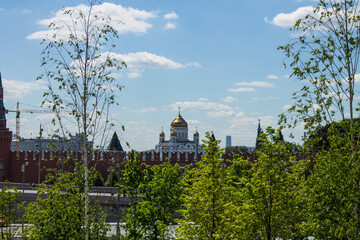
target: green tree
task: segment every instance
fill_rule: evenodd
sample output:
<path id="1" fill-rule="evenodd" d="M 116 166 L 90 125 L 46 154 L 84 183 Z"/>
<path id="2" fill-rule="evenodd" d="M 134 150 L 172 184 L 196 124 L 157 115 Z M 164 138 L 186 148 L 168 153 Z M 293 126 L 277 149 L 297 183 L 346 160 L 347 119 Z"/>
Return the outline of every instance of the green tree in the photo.
<path id="1" fill-rule="evenodd" d="M 124 196 L 130 198 L 129 206 L 124 212 L 123 216 L 123 220 L 125 223 L 124 227 L 127 232 L 127 238 L 133 240 L 141 239 L 144 237 L 139 229 L 141 220 L 139 214 L 139 206 L 138 208 L 140 198 L 139 197 L 140 193 L 139 188 L 143 183 L 144 179 L 142 167 L 139 160 L 139 154 L 132 150 L 129 154 L 129 158 L 125 165 L 125 168 L 120 179 L 120 187 Z"/>
<path id="2" fill-rule="evenodd" d="M 360 187 L 357 183 L 360 176 L 360 170 L 359 165 L 354 165 L 353 160 L 349 155 L 349 149 L 351 149 L 351 142 L 348 134 L 344 134 L 343 129 L 349 129 L 349 122 L 341 122 L 328 126 L 326 135 L 327 145 L 322 147 L 318 147 L 316 153 L 312 156 L 315 162 L 315 164 L 309 176 L 305 182 L 305 195 L 307 202 L 306 208 L 309 212 L 305 226 L 308 233 L 318 239 L 324 239 L 328 238 L 335 239 L 358 239 L 357 229 L 359 228 L 359 222 L 354 216 L 354 209 L 356 209 L 360 198 Z M 354 125 L 355 130 L 360 128 L 359 124 L 357 120 Z M 355 135 L 359 136 L 360 131 L 358 129 Z M 357 157 L 360 153 L 359 150 L 356 151 Z M 315 141 L 315 143 L 319 146 L 318 141 Z"/>
<path id="3" fill-rule="evenodd" d="M 249 151 L 249 149 L 245 146 L 229 146 L 225 148 L 225 153 L 239 154 L 248 153 Z"/>
<path id="4" fill-rule="evenodd" d="M 231 162 L 231 165 L 226 168 L 226 184 L 224 184 L 224 192 L 228 192 L 227 198 L 224 204 L 224 210 L 223 214 L 225 219 L 224 223 L 226 232 L 226 239 L 250 239 L 256 236 L 256 226 L 252 225 L 253 219 L 253 212 L 249 211 L 251 206 L 248 203 L 249 190 L 248 185 L 252 176 L 250 159 L 244 159 L 236 154 Z"/>
<path id="5" fill-rule="evenodd" d="M 0 191 L 0 219 L 1 239 L 13 239 L 15 232 L 17 228 L 11 225 L 19 222 L 18 215 L 22 213 L 23 207 L 22 203 L 19 202 L 19 198 L 21 194 L 16 188 L 11 188 L 3 187 Z"/>
<path id="6" fill-rule="evenodd" d="M 141 195 L 141 201 L 139 202 L 138 209 L 141 221 L 140 227 L 142 231 L 147 238 L 145 239 L 174 239 L 170 231 L 175 225 L 176 212 L 179 210 L 182 204 L 181 197 L 183 190 L 181 179 L 183 170 L 177 163 L 173 166 L 167 161 L 161 164 L 147 167 L 144 172 L 144 183 L 140 186 Z"/>
<path id="7" fill-rule="evenodd" d="M 105 184 L 108 187 L 115 187 L 118 182 L 118 174 L 116 170 L 115 169 L 111 169 L 110 171 L 110 175 L 109 173 L 108 178 Z"/>
<path id="8" fill-rule="evenodd" d="M 224 214 L 229 194 L 229 189 L 225 187 L 226 183 L 226 174 L 225 161 L 219 156 L 223 153 L 220 149 L 218 145 L 220 141 L 214 139 L 207 131 L 203 147 L 206 153 L 202 156 L 201 161 L 197 162 L 195 167 L 189 171 L 188 175 L 184 180 L 186 184 L 184 199 L 184 210 L 180 211 L 184 218 L 179 220 L 180 225 L 176 233 L 180 239 L 230 239 L 227 235 L 227 226 Z"/>
<path id="9" fill-rule="evenodd" d="M 296 161 L 296 157 L 288 146 L 284 143 L 277 141 L 277 135 L 273 129 L 267 128 L 267 136 L 262 133 L 261 140 L 261 150 L 257 152 L 257 161 L 251 165 L 251 177 L 248 179 L 246 195 L 247 208 L 248 214 L 252 216 L 250 220 L 252 225 L 251 229 L 256 229 L 256 234 L 247 238 L 252 238 L 256 237 L 270 240 L 278 238 L 285 239 L 304 239 L 301 229 L 301 225 L 305 219 L 303 210 L 304 202 L 302 195 L 302 180 L 303 163 Z"/>
<path id="10" fill-rule="evenodd" d="M 83 239 L 87 232 L 84 225 L 85 212 L 84 209 L 84 176 L 82 170 L 82 166 L 77 164 L 73 173 L 67 172 L 58 172 L 58 175 L 49 176 L 49 178 L 57 178 L 53 181 L 53 185 L 49 185 L 41 184 L 37 189 L 39 197 L 34 202 L 30 202 L 26 207 L 24 218 L 28 225 L 25 229 L 23 234 L 26 239 Z M 89 221 L 90 225 L 88 230 L 90 239 L 105 239 L 108 228 L 104 221 L 104 215 L 96 202 L 89 202 L 92 209 L 89 213 Z"/>
<path id="11" fill-rule="evenodd" d="M 123 67 L 125 63 L 115 58 L 111 51 L 115 48 L 114 39 L 118 37 L 117 30 L 112 27 L 113 23 L 109 17 L 96 10 L 97 0 L 88 0 L 89 5 L 77 8 L 62 8 L 64 19 L 55 20 L 49 24 L 52 34 L 47 35 L 43 41 L 42 64 L 46 72 L 44 76 L 38 78 L 48 78 L 48 89 L 44 94 L 43 104 L 48 104 L 57 115 L 53 122 L 59 124 L 63 136 L 67 137 L 67 130 L 65 126 L 69 124 L 64 122 L 65 117 L 61 112 L 69 112 L 71 122 L 75 122 L 78 132 L 81 136 L 82 158 L 85 178 L 84 205 L 85 218 L 84 222 L 86 233 L 89 228 L 88 220 L 89 206 L 89 191 L 88 158 L 93 146 L 89 142 L 97 141 L 101 147 L 107 129 L 112 125 L 109 118 L 109 107 L 115 103 L 115 92 L 122 89 L 115 81 L 113 72 Z M 88 239 L 87 233 L 84 239 Z"/>
<path id="12" fill-rule="evenodd" d="M 298 20 L 291 30 L 296 32 L 299 36 L 288 44 L 280 47 L 289 59 L 290 63 L 284 65 L 292 68 L 292 74 L 304 83 L 302 89 L 294 94 L 295 103 L 289 110 L 288 114 L 281 115 L 280 121 L 285 125 L 293 127 L 299 122 L 304 122 L 306 130 L 312 135 L 312 131 L 321 126 L 349 117 L 349 131 L 345 137 L 335 136 L 340 132 L 333 131 L 330 142 L 329 151 L 322 151 L 314 152 L 316 145 L 321 139 L 311 139 L 308 143 L 306 150 L 310 150 L 308 157 L 316 162 L 315 171 L 322 172 L 323 176 L 316 174 L 317 184 L 322 183 L 315 187 L 318 196 L 323 195 L 334 200 L 340 200 L 337 211 L 348 214 L 349 219 L 351 215 L 354 223 L 348 226 L 354 229 L 348 229 L 348 238 L 353 239 L 359 238 L 360 217 L 360 198 L 356 197 L 359 187 L 359 179 L 357 175 L 359 162 L 357 132 L 354 119 L 357 110 L 356 96 L 358 89 L 356 78 L 358 73 L 358 66 L 360 54 L 360 31 L 359 0 L 320 0 L 314 13 Z M 326 224 L 329 238 L 341 238 L 340 230 L 336 226 L 342 214 L 335 218 L 328 211 L 330 202 L 322 201 L 317 202 L 315 198 L 310 198 L 310 205 L 319 204 L 319 212 L 310 212 L 312 222 L 317 222 L 313 219 L 318 218 L 318 222 Z M 339 175 L 347 176 L 351 191 L 342 191 L 342 182 L 337 180 Z M 345 199 L 353 200 L 352 210 L 340 203 Z M 321 228 L 310 224 L 314 235 L 321 234 Z M 329 162 L 338 163 L 337 173 L 333 174 L 332 166 Z M 334 139 L 345 144 L 348 148 L 343 148 Z M 353 166 L 350 174 L 347 163 Z M 321 177 L 327 180 L 330 184 L 321 180 Z M 328 192 L 330 186 L 332 191 Z"/>
<path id="13" fill-rule="evenodd" d="M 95 172 L 92 177 L 92 186 L 101 187 L 105 186 L 104 185 L 104 180 L 102 176 L 99 171 L 95 171 Z"/>

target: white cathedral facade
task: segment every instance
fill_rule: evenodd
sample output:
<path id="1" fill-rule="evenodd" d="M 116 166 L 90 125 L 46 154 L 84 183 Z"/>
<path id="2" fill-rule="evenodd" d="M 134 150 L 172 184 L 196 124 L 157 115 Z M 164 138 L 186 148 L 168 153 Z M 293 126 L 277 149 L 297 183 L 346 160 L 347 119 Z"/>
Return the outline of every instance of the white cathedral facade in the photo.
<path id="1" fill-rule="evenodd" d="M 188 140 L 188 125 L 186 121 L 182 117 L 179 110 L 178 116 L 171 122 L 170 135 L 170 139 L 165 141 L 165 134 L 162 130 L 159 136 L 159 143 L 155 147 L 155 152 L 189 152 L 202 153 L 203 150 L 199 141 L 199 134 L 196 129 L 193 135 L 193 140 Z"/>

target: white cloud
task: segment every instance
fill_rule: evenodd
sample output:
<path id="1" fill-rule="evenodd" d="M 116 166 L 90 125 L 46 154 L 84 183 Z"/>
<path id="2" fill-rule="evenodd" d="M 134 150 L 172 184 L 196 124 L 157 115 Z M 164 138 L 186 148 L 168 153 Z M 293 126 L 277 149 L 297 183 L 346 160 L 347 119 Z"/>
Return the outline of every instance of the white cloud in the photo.
<path id="1" fill-rule="evenodd" d="M 224 98 L 222 98 L 222 101 L 230 103 L 231 102 L 235 102 L 233 101 L 237 100 L 237 98 L 229 96 L 228 96 Z"/>
<path id="2" fill-rule="evenodd" d="M 187 63 L 186 66 L 194 67 L 198 67 L 199 68 L 203 66 L 199 63 L 195 62 L 189 62 L 191 63 Z"/>
<path id="3" fill-rule="evenodd" d="M 236 117 L 240 117 L 244 116 L 244 113 L 243 112 L 227 111 L 219 111 L 215 112 L 209 112 L 206 114 L 210 117 L 232 117 L 232 116 Z"/>
<path id="4" fill-rule="evenodd" d="M 139 112 L 143 113 L 150 112 L 154 112 L 158 110 L 154 107 L 150 107 L 150 108 L 139 109 L 141 110 Z"/>
<path id="5" fill-rule="evenodd" d="M 188 102 L 184 101 L 186 102 L 177 102 L 173 104 L 171 104 L 171 106 L 174 110 L 178 110 L 178 107 L 181 107 L 181 110 L 194 111 L 198 111 L 202 110 L 209 111 L 229 111 L 233 110 L 232 107 L 224 104 L 220 104 L 215 102 L 211 102 L 197 101 Z"/>
<path id="6" fill-rule="evenodd" d="M 231 120 L 232 126 L 231 124 L 230 129 L 235 129 L 246 126 L 257 126 L 258 124 L 258 120 L 260 119 L 261 126 L 263 129 L 263 130 L 268 126 L 276 127 L 277 125 L 277 119 L 272 116 L 259 116 L 257 117 L 251 117 L 235 118 Z"/>
<path id="7" fill-rule="evenodd" d="M 279 76 L 271 74 L 270 74 L 266 76 L 268 77 L 266 78 L 271 79 L 279 79 Z"/>
<path id="8" fill-rule="evenodd" d="M 145 121 L 129 121 L 128 120 L 127 125 L 144 125 Z"/>
<path id="9" fill-rule="evenodd" d="M 56 118 L 56 114 L 54 113 L 49 113 L 45 114 L 42 114 L 35 117 L 36 120 L 41 121 L 46 121 L 50 122 L 51 121 L 55 118 Z"/>
<path id="10" fill-rule="evenodd" d="M 131 109 L 123 108 L 126 110 L 130 112 L 139 113 L 146 113 L 151 112 L 155 112 L 158 110 L 154 107 L 148 107 L 150 108 L 136 109 Z"/>
<path id="11" fill-rule="evenodd" d="M 164 15 L 164 19 L 178 19 L 178 15 L 174 12 L 173 11 Z"/>
<path id="12" fill-rule="evenodd" d="M 137 78 L 141 76 L 142 72 L 143 71 L 131 71 L 127 73 L 127 77 L 130 78 Z"/>
<path id="13" fill-rule="evenodd" d="M 26 9 L 22 9 L 21 12 L 25 14 L 33 13 L 32 12 L 32 10 Z"/>
<path id="14" fill-rule="evenodd" d="M 265 21 L 266 22 L 277 26 L 284 27 L 284 28 L 293 26 L 297 20 L 306 16 L 309 14 L 314 14 L 314 10 L 315 8 L 311 6 L 304 6 L 306 7 L 301 7 L 294 11 L 290 13 L 280 13 L 275 16 L 272 20 L 270 20 L 267 18 L 264 19 Z"/>
<path id="15" fill-rule="evenodd" d="M 176 29 L 176 27 L 175 23 L 169 22 L 168 21 L 164 27 L 165 30 L 171 30 Z"/>
<path id="16" fill-rule="evenodd" d="M 266 97 L 253 97 L 252 100 L 255 101 L 264 101 L 273 100 L 277 100 L 278 98 L 270 96 Z"/>
<path id="17" fill-rule="evenodd" d="M 228 91 L 231 92 L 250 92 L 257 91 L 253 88 L 250 88 L 247 87 L 243 88 L 229 88 Z"/>
<path id="18" fill-rule="evenodd" d="M 293 105 L 284 105 L 283 108 L 283 110 L 287 110 L 286 111 L 290 109 L 292 106 Z"/>
<path id="19" fill-rule="evenodd" d="M 261 87 L 274 87 L 274 83 L 262 81 L 253 81 L 249 82 L 243 82 L 235 83 L 235 85 L 240 86 L 244 86 Z"/>
<path id="20" fill-rule="evenodd" d="M 171 104 L 171 107 L 175 110 L 177 110 L 181 106 L 181 110 L 190 111 L 206 111 L 208 117 L 240 117 L 244 116 L 244 113 L 240 111 L 238 112 L 234 110 L 231 106 L 214 102 L 210 102 L 202 101 L 205 99 L 199 99 L 199 101 L 185 102 L 176 102 L 175 104 Z"/>
<path id="21" fill-rule="evenodd" d="M 42 90 L 46 89 L 46 82 L 42 80 L 39 80 L 31 82 L 24 82 L 15 80 L 11 80 L 3 79 L 3 84 L 5 97 L 11 99 L 20 98 L 24 96 L 25 95 L 31 94 L 33 91 Z"/>
<path id="22" fill-rule="evenodd" d="M 120 59 L 126 63 L 128 68 L 157 68 L 176 69 L 184 67 L 184 65 L 180 63 L 174 61 L 163 56 L 156 55 L 152 53 L 146 52 L 138 52 L 134 53 L 122 54 L 111 53 L 113 54 L 115 58 Z"/>
<path id="23" fill-rule="evenodd" d="M 200 97 L 202 98 L 197 99 L 200 101 L 208 101 L 208 98 Z"/>
<path id="24" fill-rule="evenodd" d="M 146 52 L 140 52 L 123 54 L 119 54 L 112 52 L 105 52 L 100 55 L 100 57 L 96 59 L 96 63 L 100 64 L 106 62 L 106 58 L 112 59 L 112 61 L 116 61 L 120 62 L 124 61 L 126 63 L 127 67 L 124 72 L 126 72 L 127 77 L 131 78 L 135 78 L 140 77 L 143 72 L 144 72 L 146 68 L 152 68 L 173 69 L 177 69 L 186 67 L 185 65 L 174 61 L 163 56 L 156 55 L 152 53 Z M 116 77 L 121 77 L 122 75 L 121 73 Z"/>
<path id="25" fill-rule="evenodd" d="M 127 8 L 122 6 L 111 3 L 103 3 L 103 4 L 94 6 L 92 12 L 92 16 L 96 15 L 105 17 L 103 23 L 109 24 L 121 34 L 131 33 L 140 34 L 144 34 L 153 26 L 148 22 L 149 19 L 157 17 L 156 13 L 132 8 L 131 7 Z M 43 27 L 48 28 L 50 23 L 54 23 L 58 26 L 71 26 L 72 22 L 71 16 L 68 14 L 64 15 L 62 9 L 56 12 L 54 17 L 47 19 L 43 19 L 37 22 Z M 53 29 L 44 30 L 33 33 L 27 36 L 27 39 L 45 39 L 51 37 L 56 34 L 58 38 L 67 39 L 70 32 L 65 27 L 60 31 L 56 31 Z M 89 7 L 82 4 L 72 7 L 66 7 L 65 10 L 75 11 L 73 17 L 76 18 L 79 14 L 79 10 L 86 14 L 89 10 Z M 75 27 L 79 34 L 82 32 L 82 24 L 80 20 Z M 107 16 L 112 16 L 110 21 Z"/>
<path id="26" fill-rule="evenodd" d="M 198 125 L 202 123 L 198 120 L 185 120 L 187 121 L 189 125 Z"/>

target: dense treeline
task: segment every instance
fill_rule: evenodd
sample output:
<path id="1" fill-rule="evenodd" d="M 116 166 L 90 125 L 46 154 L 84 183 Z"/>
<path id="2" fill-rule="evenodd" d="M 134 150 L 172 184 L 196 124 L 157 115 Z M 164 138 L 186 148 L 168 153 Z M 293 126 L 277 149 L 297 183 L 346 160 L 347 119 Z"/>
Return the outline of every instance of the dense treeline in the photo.
<path id="1" fill-rule="evenodd" d="M 287 142 L 277 141 L 277 132 L 269 127 L 261 137 L 261 148 L 256 153 L 257 157 L 255 163 L 237 156 L 227 165 L 221 156 L 224 152 L 219 147 L 219 142 L 208 134 L 204 144 L 205 154 L 202 159 L 193 166 L 183 167 L 165 162 L 161 165 L 145 166 L 139 162 L 138 155 L 133 152 L 126 163 L 119 182 L 115 185 L 121 189 L 121 195 L 131 198 L 129 208 L 123 212 L 122 227 L 127 232 L 123 239 L 306 239 L 310 236 L 320 239 L 356 239 L 356 222 L 353 216 L 355 204 L 360 197 L 360 187 L 354 184 L 354 179 L 360 176 L 359 168 L 354 169 L 350 155 L 348 138 L 336 124 L 328 129 L 329 148 L 323 151 L 313 152 L 310 146 L 318 144 L 323 139 L 313 137 L 304 145 L 307 159 L 297 160 Z M 52 179 L 52 185 L 41 185 L 38 189 L 40 196 L 35 202 L 28 204 L 25 208 L 24 220 L 31 225 L 25 228 L 24 233 L 27 239 L 81 239 L 84 235 L 83 223 L 84 213 L 83 208 L 84 194 L 83 183 L 84 179 L 80 170 L 72 173 L 58 171 L 55 175 L 57 179 Z M 107 239 L 106 233 L 109 228 L 104 221 L 104 216 L 97 202 L 91 202 L 90 221 L 90 239 Z M 0 195 L 1 214 L 9 218 L 8 223 L 16 221 L 12 214 L 22 210 L 14 205 L 16 198 L 9 198 L 9 193 Z"/>

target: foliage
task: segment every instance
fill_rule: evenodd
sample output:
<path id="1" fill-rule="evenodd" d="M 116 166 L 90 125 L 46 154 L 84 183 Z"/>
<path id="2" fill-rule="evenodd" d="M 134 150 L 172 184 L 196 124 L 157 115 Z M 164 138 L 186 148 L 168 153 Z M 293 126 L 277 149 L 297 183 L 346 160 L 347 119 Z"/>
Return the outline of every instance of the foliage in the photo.
<path id="1" fill-rule="evenodd" d="M 12 224 L 20 222 L 18 221 L 20 220 L 16 217 L 22 212 L 23 208 L 23 206 L 18 200 L 21 194 L 16 188 L 10 188 L 4 187 L 0 189 L 0 219 L 1 239 L 13 239 L 16 229 Z"/>
<path id="2" fill-rule="evenodd" d="M 92 176 L 92 181 L 91 185 L 93 186 L 100 187 L 104 186 L 104 180 L 102 176 L 99 171 L 95 171 L 95 172 Z"/>
<path id="3" fill-rule="evenodd" d="M 359 164 L 354 164 L 354 159 L 351 150 L 351 142 L 347 134 L 343 134 L 342 129 L 349 129 L 349 123 L 345 121 L 334 124 L 328 127 L 327 132 L 327 146 L 322 148 L 318 148 L 313 158 L 316 162 L 308 178 L 305 182 L 305 195 L 307 202 L 308 215 L 306 223 L 306 230 L 313 236 L 320 239 L 328 238 L 335 239 L 358 239 L 357 227 L 360 223 L 358 219 L 354 217 L 354 211 L 358 211 L 357 206 L 360 199 L 360 188 L 358 181 L 360 174 Z M 307 144 L 311 149 L 312 144 L 318 144 L 319 141 L 315 141 L 315 139 L 310 139 Z M 360 134 L 358 122 L 355 122 L 356 135 Z M 359 150 L 357 150 L 355 161 L 358 163 Z"/>
<path id="4" fill-rule="evenodd" d="M 124 196 L 130 198 L 129 207 L 125 211 L 123 217 L 125 223 L 124 227 L 127 232 L 127 238 L 134 240 L 140 239 L 144 237 L 139 230 L 140 223 L 141 219 L 140 219 L 138 206 L 139 204 L 139 189 L 144 180 L 142 169 L 139 159 L 139 154 L 133 151 L 129 152 L 129 158 L 125 165 L 125 169 L 122 173 L 122 176 L 120 180 L 120 187 Z"/>
<path id="5" fill-rule="evenodd" d="M 186 184 L 184 199 L 184 209 L 180 211 L 184 218 L 179 220 L 180 225 L 176 232 L 180 239 L 229 239 L 225 215 L 222 213 L 226 212 L 226 205 L 230 192 L 228 188 L 225 188 L 226 182 L 226 169 L 223 164 L 225 164 L 224 160 L 219 156 L 222 152 L 218 145 L 220 141 L 214 139 L 207 131 L 203 147 L 206 153 L 202 156 L 201 161 L 197 162 L 196 166 L 190 170 L 188 175 L 184 180 Z"/>
<path id="6" fill-rule="evenodd" d="M 339 137 L 344 138 L 342 137 L 347 137 L 350 132 L 350 123 L 349 119 L 345 119 L 345 120 L 339 122 L 335 122 L 324 125 L 326 126 L 316 128 L 311 134 L 306 141 L 305 144 L 311 148 L 313 152 L 318 152 L 322 150 L 329 150 L 330 146 L 330 141 L 331 135 L 337 134 Z M 360 119 L 355 117 L 354 121 L 355 141 L 359 142 L 359 135 L 355 133 L 359 131 L 359 123 Z M 331 134 L 329 133 L 331 130 Z"/>
<path id="7" fill-rule="evenodd" d="M 161 164 L 147 167 L 144 172 L 144 183 L 140 186 L 141 196 L 141 200 L 138 206 L 140 218 L 141 220 L 139 230 L 144 233 L 148 239 L 173 239 L 170 230 L 175 224 L 175 213 L 180 209 L 182 202 L 180 198 L 183 192 L 182 184 L 181 183 L 182 169 L 177 163 L 173 166 L 167 161 Z"/>
<path id="8" fill-rule="evenodd" d="M 110 171 L 110 175 L 109 173 L 108 178 L 105 184 L 105 186 L 110 187 L 114 187 L 117 183 L 118 185 L 118 174 L 116 170 L 115 169 L 111 169 Z"/>
<path id="9" fill-rule="evenodd" d="M 245 146 L 227 146 L 229 147 L 225 147 L 225 153 L 229 153 L 238 154 L 248 153 L 249 151 L 249 149 Z"/>
<path id="10" fill-rule="evenodd" d="M 84 200 L 85 196 L 84 185 L 84 177 L 81 170 L 83 166 L 77 165 L 73 172 L 60 172 L 58 176 L 53 176 L 54 180 L 54 185 L 49 185 L 41 184 L 37 189 L 39 197 L 34 202 L 30 202 L 27 206 L 24 218 L 29 225 L 24 229 L 24 236 L 27 239 L 84 239 L 87 232 L 84 225 L 85 212 L 84 209 Z M 95 201 L 89 204 L 93 208 L 89 215 L 89 228 L 88 230 L 90 239 L 105 239 L 108 226 L 103 222 L 104 216 L 102 212 Z"/>
<path id="11" fill-rule="evenodd" d="M 177 164 L 173 166 L 167 161 L 161 164 L 152 166 L 141 165 L 139 161 L 139 155 L 132 151 L 129 155 L 129 159 L 125 165 L 125 169 L 122 173 L 121 182 L 120 186 L 124 195 L 130 198 L 129 208 L 125 210 L 123 219 L 125 223 L 124 227 L 127 232 L 127 239 L 173 239 L 169 229 L 175 225 L 176 211 L 180 209 L 181 203 L 180 197 L 183 192 L 181 181 L 183 169 Z"/>
<path id="12" fill-rule="evenodd" d="M 224 222 L 226 233 L 226 239 L 246 239 L 253 238 L 256 232 L 256 228 L 251 224 L 253 221 L 253 215 L 249 209 L 250 205 L 248 203 L 248 190 L 247 186 L 252 176 L 251 173 L 251 162 L 247 159 L 235 155 L 231 162 L 231 165 L 226 167 L 225 171 L 226 173 L 226 181 L 223 187 L 224 191 L 228 194 L 224 204 L 224 210 L 223 215 L 226 220 Z"/>
<path id="13" fill-rule="evenodd" d="M 304 168 L 302 163 L 296 160 L 291 148 L 281 142 L 276 141 L 277 135 L 273 129 L 267 128 L 267 134 L 261 134 L 261 151 L 257 151 L 257 162 L 253 163 L 251 167 L 251 175 L 246 186 L 246 194 L 247 214 L 251 216 L 250 220 L 252 225 L 251 229 L 256 229 L 255 234 L 247 238 L 253 238 L 256 236 L 262 239 L 273 239 L 277 238 L 286 239 L 303 239 L 301 227 L 302 222 L 306 219 L 303 211 L 302 184 L 304 179 L 300 176 Z"/>

